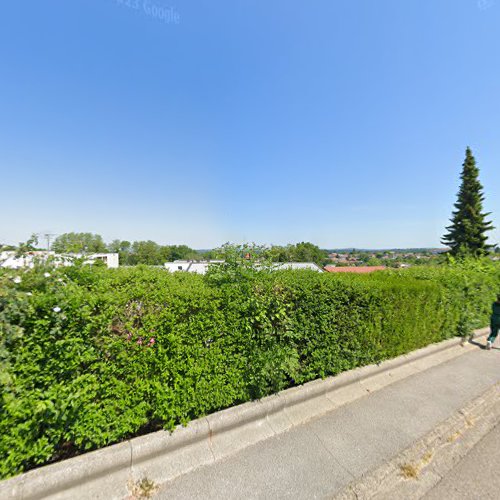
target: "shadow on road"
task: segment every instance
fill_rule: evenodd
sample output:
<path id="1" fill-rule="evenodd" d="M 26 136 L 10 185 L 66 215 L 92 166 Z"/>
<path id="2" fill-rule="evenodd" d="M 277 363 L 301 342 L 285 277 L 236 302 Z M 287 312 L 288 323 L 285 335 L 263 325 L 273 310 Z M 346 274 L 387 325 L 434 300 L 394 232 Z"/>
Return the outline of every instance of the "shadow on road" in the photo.
<path id="1" fill-rule="evenodd" d="M 478 347 L 479 347 L 484 350 L 487 350 L 486 345 L 486 343 L 482 343 L 478 341 L 473 339 L 469 339 L 469 343 Z M 492 346 L 491 350 L 500 350 L 500 347 L 498 347 Z"/>

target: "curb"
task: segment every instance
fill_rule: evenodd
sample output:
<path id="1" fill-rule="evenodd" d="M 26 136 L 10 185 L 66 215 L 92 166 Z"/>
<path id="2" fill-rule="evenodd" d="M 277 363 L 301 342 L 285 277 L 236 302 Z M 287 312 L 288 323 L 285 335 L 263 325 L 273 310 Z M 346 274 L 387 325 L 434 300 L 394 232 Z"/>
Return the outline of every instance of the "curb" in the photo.
<path id="1" fill-rule="evenodd" d="M 497 383 L 481 395 L 456 412 L 425 436 L 387 462 L 359 479 L 354 481 L 338 493 L 329 498 L 333 500 L 383 500 L 389 498 L 422 499 L 492 430 L 497 426 L 500 418 L 500 384 Z"/>
<path id="2" fill-rule="evenodd" d="M 146 478 L 154 485 L 160 485 L 194 469 L 232 455 L 245 448 L 295 427 L 398 381 L 464 354 L 476 348 L 471 342 L 465 344 L 461 338 L 453 338 L 378 364 L 359 368 L 322 380 L 316 380 L 255 401 L 233 407 L 190 422 L 186 427 L 178 426 L 174 432 L 159 431 L 37 469 L 0 482 L 0 498 L 7 500 L 13 499 L 36 500 L 45 498 L 58 499 L 78 498 L 87 499 L 136 498 L 130 493 L 140 488 L 140 481 Z M 488 328 L 474 331 L 476 337 L 485 336 Z"/>

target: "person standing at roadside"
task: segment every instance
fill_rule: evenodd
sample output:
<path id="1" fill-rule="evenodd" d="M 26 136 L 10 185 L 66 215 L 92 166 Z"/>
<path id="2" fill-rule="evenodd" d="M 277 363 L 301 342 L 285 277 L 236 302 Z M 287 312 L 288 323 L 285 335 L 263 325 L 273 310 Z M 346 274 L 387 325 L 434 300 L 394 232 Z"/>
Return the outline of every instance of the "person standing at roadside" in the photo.
<path id="1" fill-rule="evenodd" d="M 496 302 L 493 303 L 492 308 L 492 314 L 490 320 L 490 324 L 491 332 L 487 340 L 486 349 L 490 350 L 498 334 L 500 327 L 500 295 L 498 295 Z"/>

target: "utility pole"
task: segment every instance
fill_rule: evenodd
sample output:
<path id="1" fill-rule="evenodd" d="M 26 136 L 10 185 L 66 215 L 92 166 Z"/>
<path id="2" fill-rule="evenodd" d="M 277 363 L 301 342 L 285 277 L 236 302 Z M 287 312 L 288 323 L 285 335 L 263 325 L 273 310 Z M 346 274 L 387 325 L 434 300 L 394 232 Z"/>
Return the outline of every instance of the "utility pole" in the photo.
<path id="1" fill-rule="evenodd" d="M 51 239 L 53 236 L 57 236 L 55 234 L 47 233 L 46 233 L 43 235 L 47 242 L 47 252 L 51 251 L 50 250 L 50 245 Z"/>

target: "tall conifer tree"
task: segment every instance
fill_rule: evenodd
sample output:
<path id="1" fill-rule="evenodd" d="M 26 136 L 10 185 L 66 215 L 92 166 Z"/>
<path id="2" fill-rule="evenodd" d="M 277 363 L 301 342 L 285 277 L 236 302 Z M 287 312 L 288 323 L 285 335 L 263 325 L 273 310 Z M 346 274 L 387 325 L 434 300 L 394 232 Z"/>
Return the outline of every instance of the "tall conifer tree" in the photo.
<path id="1" fill-rule="evenodd" d="M 483 203 L 484 199 L 483 188 L 479 180 L 479 171 L 470 148 L 468 146 L 461 176 L 461 185 L 457 197 L 457 201 L 454 205 L 455 209 L 452 213 L 451 225 L 446 228 L 447 232 L 442 239 L 442 243 L 450 247 L 453 255 L 465 254 L 477 256 L 486 254 L 492 246 L 486 244 L 487 239 L 486 232 L 493 229 L 492 222 L 485 219 L 490 213 L 483 213 Z"/>

